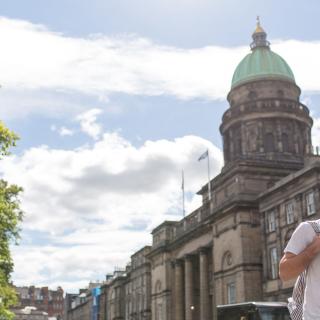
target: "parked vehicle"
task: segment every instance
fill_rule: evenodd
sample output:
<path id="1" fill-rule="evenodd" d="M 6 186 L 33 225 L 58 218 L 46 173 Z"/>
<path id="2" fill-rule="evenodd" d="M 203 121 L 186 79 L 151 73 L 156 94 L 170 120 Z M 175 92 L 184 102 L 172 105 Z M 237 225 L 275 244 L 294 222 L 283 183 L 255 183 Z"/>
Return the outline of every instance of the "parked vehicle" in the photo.
<path id="1" fill-rule="evenodd" d="M 218 315 L 218 320 L 291 320 L 290 315 L 286 303 L 278 302 L 247 302 L 243 303 L 224 305 L 220 305 L 217 307 Z"/>

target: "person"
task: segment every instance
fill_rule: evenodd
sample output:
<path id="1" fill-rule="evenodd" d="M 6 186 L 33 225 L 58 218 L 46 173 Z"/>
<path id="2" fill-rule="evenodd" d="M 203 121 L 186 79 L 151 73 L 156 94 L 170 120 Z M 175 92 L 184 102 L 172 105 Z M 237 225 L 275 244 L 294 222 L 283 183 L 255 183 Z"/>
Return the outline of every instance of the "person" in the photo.
<path id="1" fill-rule="evenodd" d="M 286 281 L 297 278 L 304 270 L 308 268 L 307 272 L 305 292 L 304 293 L 303 318 L 305 320 L 320 320 L 320 240 L 320 236 L 316 234 L 312 226 L 307 222 L 302 222 L 296 229 L 292 235 L 284 251 L 284 254 L 279 265 L 279 275 L 282 281 Z M 320 225 L 320 219 L 315 221 Z"/>

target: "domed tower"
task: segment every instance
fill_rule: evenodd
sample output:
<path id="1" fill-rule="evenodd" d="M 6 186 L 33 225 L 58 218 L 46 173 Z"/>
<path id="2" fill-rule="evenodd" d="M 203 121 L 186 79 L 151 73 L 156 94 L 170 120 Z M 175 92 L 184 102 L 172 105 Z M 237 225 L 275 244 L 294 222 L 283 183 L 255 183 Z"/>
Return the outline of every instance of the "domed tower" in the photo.
<path id="1" fill-rule="evenodd" d="M 256 29 L 252 36 L 251 51 L 238 65 L 233 75 L 231 89 L 227 97 L 230 107 L 224 114 L 220 129 L 223 139 L 225 169 L 239 160 L 244 160 L 276 162 L 286 166 L 299 168 L 303 167 L 304 157 L 312 152 L 311 135 L 312 120 L 307 107 L 301 103 L 299 99 L 301 91 L 297 85 L 292 71 L 284 59 L 270 49 L 270 44 L 267 40 L 267 35 L 261 26 L 258 20 Z"/>

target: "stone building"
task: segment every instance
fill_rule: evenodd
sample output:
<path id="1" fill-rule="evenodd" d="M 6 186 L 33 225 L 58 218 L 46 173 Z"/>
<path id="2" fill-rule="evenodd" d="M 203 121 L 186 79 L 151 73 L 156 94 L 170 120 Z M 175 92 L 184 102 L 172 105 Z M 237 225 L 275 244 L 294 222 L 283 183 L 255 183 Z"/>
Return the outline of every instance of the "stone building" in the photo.
<path id="1" fill-rule="evenodd" d="M 224 113 L 220 129 L 223 140 L 224 166 L 219 174 L 199 191 L 203 201 L 202 206 L 180 221 L 165 221 L 152 231 L 153 239 L 152 248 L 148 256 L 152 266 L 152 320 L 203 320 L 215 318 L 216 312 L 214 306 L 221 304 L 235 303 L 253 300 L 268 300 L 285 301 L 291 292 L 293 283 L 281 283 L 278 274 L 278 264 L 285 245 L 297 224 L 303 220 L 318 218 L 317 209 L 319 205 L 319 189 L 318 172 L 320 165 L 318 157 L 313 155 L 311 139 L 312 120 L 307 107 L 300 102 L 299 97 L 301 92 L 295 81 L 293 73 L 285 60 L 271 50 L 266 33 L 258 23 L 252 37 L 251 51 L 239 64 L 234 73 L 230 92 L 227 97 L 230 106 Z"/>
<path id="2" fill-rule="evenodd" d="M 101 287 L 104 283 L 96 282 L 90 282 L 87 288 L 79 290 L 79 294 L 74 294 L 66 293 L 65 300 L 65 311 L 63 319 L 66 320 L 94 320 L 105 319 L 104 308 L 105 304 L 104 299 L 100 300 L 101 292 Z"/>
<path id="3" fill-rule="evenodd" d="M 131 262 L 128 274 L 127 275 L 127 281 L 125 287 L 125 301 L 126 315 L 124 319 L 129 320 L 151 320 L 151 266 L 149 261 L 145 256 L 150 252 L 151 248 L 150 246 L 146 246 L 141 249 L 131 256 Z"/>
<path id="4" fill-rule="evenodd" d="M 90 294 L 87 294 L 84 293 L 80 294 L 80 303 L 74 304 L 66 313 L 66 319 L 69 320 L 91 320 L 92 318 L 92 298 Z"/>
<path id="5" fill-rule="evenodd" d="M 107 280 L 105 284 L 101 286 L 100 305 L 100 319 L 107 320 L 151 320 L 151 266 L 150 262 L 146 257 L 151 250 L 151 246 L 145 246 L 131 256 L 131 261 L 124 270 L 116 270 L 113 275 L 107 276 Z"/>
<path id="6" fill-rule="evenodd" d="M 319 219 L 319 214 L 320 196 L 319 192 L 320 182 L 320 165 L 319 156 L 309 158 L 306 167 L 294 173 L 276 183 L 274 186 L 263 193 L 259 197 L 261 217 L 262 237 L 263 249 L 262 247 L 263 269 L 263 291 L 265 300 L 284 300 L 291 295 L 294 281 L 290 281 L 282 283 L 278 277 L 278 263 L 284 248 L 298 223 L 307 220 Z"/>
<path id="7" fill-rule="evenodd" d="M 126 285 L 128 281 L 128 277 L 125 270 L 121 271 L 115 271 L 114 275 L 106 285 L 106 291 L 105 289 L 106 299 L 106 319 L 109 320 L 126 319 L 126 305 L 125 301 L 126 295 Z"/>
<path id="8" fill-rule="evenodd" d="M 58 317 L 62 318 L 64 311 L 64 299 L 63 295 L 64 293 L 62 288 L 58 286 L 57 290 L 51 290 L 47 287 L 43 287 L 39 288 L 34 286 L 16 287 L 15 288 L 18 298 L 18 307 L 21 308 L 33 306 L 38 310 L 46 312 L 50 317 Z"/>

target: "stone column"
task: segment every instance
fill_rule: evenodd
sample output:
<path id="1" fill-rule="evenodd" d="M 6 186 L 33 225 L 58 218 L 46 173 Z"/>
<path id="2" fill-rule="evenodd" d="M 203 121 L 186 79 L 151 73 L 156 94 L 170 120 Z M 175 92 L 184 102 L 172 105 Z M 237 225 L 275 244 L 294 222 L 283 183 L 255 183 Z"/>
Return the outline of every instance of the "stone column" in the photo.
<path id="1" fill-rule="evenodd" d="M 185 258 L 185 320 L 193 320 L 194 305 L 193 296 L 193 273 L 192 260 L 192 256 L 190 255 L 186 255 Z"/>
<path id="2" fill-rule="evenodd" d="M 206 248 L 201 248 L 200 251 L 199 256 L 200 268 L 200 320 L 209 320 L 209 288 L 208 267 L 208 249 Z"/>
<path id="3" fill-rule="evenodd" d="M 175 266 L 175 319 L 178 320 L 184 320 L 184 307 L 183 286 L 183 268 L 182 261 L 180 260 L 176 260 L 174 264 Z"/>
<path id="4" fill-rule="evenodd" d="M 214 241 L 213 239 L 212 248 L 212 270 L 209 271 L 212 273 L 212 288 L 213 292 L 212 299 L 212 312 L 213 320 L 217 320 L 217 310 L 216 303 L 217 305 L 216 292 L 216 287 L 214 275 L 215 269 L 215 263 L 214 259 L 215 255 L 214 248 Z M 214 233 L 214 228 L 213 230 L 213 235 Z"/>

